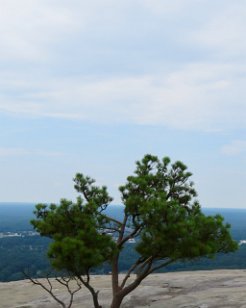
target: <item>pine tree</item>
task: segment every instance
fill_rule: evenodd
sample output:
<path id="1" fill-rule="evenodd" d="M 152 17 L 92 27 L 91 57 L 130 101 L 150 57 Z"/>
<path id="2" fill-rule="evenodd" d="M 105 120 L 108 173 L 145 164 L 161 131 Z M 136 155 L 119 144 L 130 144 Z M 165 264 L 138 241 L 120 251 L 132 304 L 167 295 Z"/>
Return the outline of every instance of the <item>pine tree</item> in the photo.
<path id="1" fill-rule="evenodd" d="M 152 155 L 145 155 L 141 161 L 137 161 L 135 173 L 127 178 L 127 183 L 119 188 L 125 213 L 121 221 L 108 216 L 105 211 L 112 200 L 107 191 L 106 187 L 97 187 L 93 179 L 82 174 L 75 174 L 75 188 L 80 195 L 75 203 L 62 199 L 59 205 L 38 204 L 35 211 L 36 219 L 32 220 L 32 224 L 41 235 L 51 237 L 53 240 L 49 247 L 48 255 L 54 268 L 58 270 L 65 270 L 72 276 L 76 277 L 91 293 L 93 299 L 94 307 L 99 308 L 98 293 L 92 286 L 90 282 L 91 271 L 106 262 L 110 263 L 112 275 L 112 299 L 111 308 L 119 308 L 124 297 L 134 290 L 149 275 L 157 270 L 177 261 L 186 261 L 206 256 L 211 257 L 220 252 L 226 253 L 237 250 L 237 243 L 231 238 L 229 225 L 224 223 L 221 215 L 211 216 L 206 216 L 202 213 L 193 184 L 190 180 L 191 174 L 183 163 L 179 161 L 171 164 L 169 157 L 165 157 L 161 160 Z M 135 248 L 138 254 L 138 259 L 134 260 L 124 278 L 120 282 L 119 273 L 119 259 L 125 245 L 129 239 L 136 239 Z M 109 230 L 114 233 L 114 238 L 109 234 Z M 135 278 L 129 281 L 130 276 Z"/>

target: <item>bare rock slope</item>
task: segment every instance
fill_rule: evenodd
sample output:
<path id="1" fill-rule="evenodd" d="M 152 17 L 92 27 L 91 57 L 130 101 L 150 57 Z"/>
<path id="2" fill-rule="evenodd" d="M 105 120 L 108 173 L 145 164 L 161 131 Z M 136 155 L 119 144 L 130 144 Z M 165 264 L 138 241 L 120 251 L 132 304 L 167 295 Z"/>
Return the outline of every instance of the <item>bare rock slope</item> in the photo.
<path id="1" fill-rule="evenodd" d="M 126 298 L 122 305 L 122 308 L 138 308 L 142 307 L 163 308 L 208 308 L 213 307 L 230 308 L 246 308 L 246 270 L 218 270 L 214 271 L 205 271 L 183 272 L 160 274 L 154 274 L 149 277 L 133 292 Z M 1 296 L 0 305 L 1 308 L 51 308 L 60 307 L 57 303 L 52 300 L 49 295 L 38 286 L 33 285 L 27 281 L 17 281 L 19 282 L 0 283 L 0 292 Z M 105 308 L 109 306 L 111 296 L 110 287 L 110 276 L 94 276 L 92 279 L 94 286 L 100 290 L 99 297 L 101 303 Z M 76 308 L 81 307 L 89 308 L 93 307 L 90 295 L 84 289 L 75 296 L 74 304 L 72 307 Z M 55 292 L 64 300 L 66 300 L 66 295 L 59 285 L 55 285 Z"/>

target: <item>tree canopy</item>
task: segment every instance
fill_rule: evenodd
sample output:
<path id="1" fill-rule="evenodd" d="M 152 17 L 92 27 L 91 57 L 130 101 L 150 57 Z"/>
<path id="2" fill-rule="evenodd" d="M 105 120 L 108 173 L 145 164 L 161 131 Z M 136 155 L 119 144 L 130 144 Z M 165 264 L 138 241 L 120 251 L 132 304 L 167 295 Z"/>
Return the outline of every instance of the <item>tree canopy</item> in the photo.
<path id="1" fill-rule="evenodd" d="M 212 216 L 206 216 L 202 213 L 193 184 L 190 180 L 191 174 L 183 163 L 179 161 L 172 163 L 168 157 L 161 159 L 149 154 L 144 156 L 142 160 L 136 162 L 136 169 L 133 175 L 129 176 L 125 184 L 119 188 L 124 206 L 124 214 L 121 221 L 107 215 L 106 210 L 112 199 L 109 195 L 105 186 L 101 187 L 96 186 L 93 179 L 80 173 L 76 174 L 74 181 L 76 190 L 80 194 L 75 202 L 62 199 L 59 205 L 38 204 L 35 211 L 36 219 L 32 220 L 32 224 L 41 235 L 51 237 L 53 240 L 49 247 L 48 256 L 54 269 L 65 270 L 72 276 L 78 278 L 83 285 L 88 288 L 92 295 L 95 308 L 100 306 L 97 292 L 90 283 L 90 275 L 93 269 L 106 262 L 110 263 L 112 275 L 112 291 L 113 295 L 111 307 L 115 308 L 120 307 L 123 298 L 138 286 L 144 278 L 155 271 L 176 261 L 193 259 L 203 257 L 212 257 L 219 252 L 225 253 L 234 251 L 238 248 L 236 242 L 231 238 L 229 225 L 224 223 L 223 219 L 220 215 Z M 122 281 L 119 277 L 119 258 L 124 246 L 130 238 L 136 240 L 135 248 L 139 257 L 132 264 Z M 128 280 L 132 274 L 134 279 Z"/>

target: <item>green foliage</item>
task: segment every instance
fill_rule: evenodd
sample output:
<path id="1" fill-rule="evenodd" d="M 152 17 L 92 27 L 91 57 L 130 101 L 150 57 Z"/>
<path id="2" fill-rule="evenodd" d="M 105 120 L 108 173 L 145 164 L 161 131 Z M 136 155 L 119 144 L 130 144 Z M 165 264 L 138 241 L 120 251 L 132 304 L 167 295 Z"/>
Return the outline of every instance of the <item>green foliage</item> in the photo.
<path id="1" fill-rule="evenodd" d="M 42 204 L 37 204 L 35 213 L 38 219 L 30 221 L 38 232 L 42 235 L 51 237 L 53 240 L 49 247 L 48 255 L 54 268 L 58 270 L 67 270 L 78 275 L 86 274 L 92 268 L 100 265 L 111 257 L 115 248 L 115 244 L 111 236 L 99 231 L 105 220 L 98 211 L 98 207 L 102 205 L 99 201 L 90 203 L 84 204 L 79 196 L 76 203 L 63 199 L 58 207 L 54 203 L 49 206 Z"/>
<path id="2" fill-rule="evenodd" d="M 132 225 L 139 228 L 140 240 L 136 248 L 139 254 L 145 257 L 152 256 L 157 259 L 168 258 L 173 260 L 197 258 L 203 256 L 212 256 L 218 252 L 228 252 L 237 250 L 237 245 L 232 239 L 229 232 L 230 226 L 223 224 L 223 219 L 220 215 L 214 216 L 205 216 L 201 211 L 198 201 L 193 199 L 197 195 L 192 182 L 189 181 L 191 174 L 183 163 L 177 162 L 170 166 L 170 159 L 166 157 L 161 161 L 155 156 L 146 155 L 143 160 L 137 163 L 137 168 L 134 176 L 129 176 L 126 185 L 120 188 L 125 206 L 125 211 L 129 217 Z"/>

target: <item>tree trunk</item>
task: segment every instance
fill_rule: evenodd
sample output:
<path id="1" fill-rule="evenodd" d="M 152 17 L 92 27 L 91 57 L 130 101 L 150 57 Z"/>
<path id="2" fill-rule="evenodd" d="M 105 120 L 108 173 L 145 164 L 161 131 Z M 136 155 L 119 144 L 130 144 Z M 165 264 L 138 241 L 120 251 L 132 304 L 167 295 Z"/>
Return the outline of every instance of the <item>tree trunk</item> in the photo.
<path id="1" fill-rule="evenodd" d="M 124 296 L 115 295 L 114 297 L 113 295 L 113 299 L 111 304 L 111 308 L 119 308 L 121 305 L 122 301 L 124 297 Z"/>
<path id="2" fill-rule="evenodd" d="M 112 294 L 113 298 L 111 304 L 111 308 L 119 308 L 124 297 L 124 296 L 121 291 L 121 289 L 119 286 L 119 273 L 118 264 L 119 254 L 115 255 L 112 261 Z"/>
<path id="3" fill-rule="evenodd" d="M 112 285 L 113 299 L 116 295 L 120 290 L 119 287 L 119 277 L 118 262 L 119 254 L 118 254 L 113 258 L 112 263 Z"/>
<path id="4" fill-rule="evenodd" d="M 111 305 L 111 308 L 118 308 L 120 307 L 123 300 L 125 296 L 126 296 L 139 286 L 141 282 L 144 278 L 148 276 L 147 272 L 146 272 L 139 277 L 129 285 L 122 289 L 118 287 L 118 292 L 113 293 L 113 297 Z"/>

